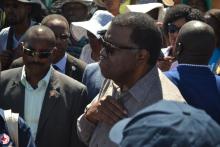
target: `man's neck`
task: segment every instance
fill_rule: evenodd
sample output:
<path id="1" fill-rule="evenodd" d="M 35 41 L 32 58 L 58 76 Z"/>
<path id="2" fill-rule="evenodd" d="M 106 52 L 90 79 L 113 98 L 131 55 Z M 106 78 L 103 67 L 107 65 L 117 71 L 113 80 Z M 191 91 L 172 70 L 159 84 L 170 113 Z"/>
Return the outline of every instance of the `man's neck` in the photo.
<path id="1" fill-rule="evenodd" d="M 122 92 L 127 91 L 132 87 L 134 86 L 136 82 L 146 75 L 149 71 L 151 69 L 145 68 L 141 70 L 130 76 L 127 76 L 121 80 L 117 82 L 118 81 L 114 81 L 120 88 Z"/>
<path id="2" fill-rule="evenodd" d="M 28 72 L 26 72 L 26 79 L 30 85 L 34 88 L 37 88 L 38 86 L 39 81 L 43 79 L 46 75 L 49 70 L 46 72 L 45 71 L 43 75 L 43 71 L 42 74 L 35 74 L 35 75 Z"/>

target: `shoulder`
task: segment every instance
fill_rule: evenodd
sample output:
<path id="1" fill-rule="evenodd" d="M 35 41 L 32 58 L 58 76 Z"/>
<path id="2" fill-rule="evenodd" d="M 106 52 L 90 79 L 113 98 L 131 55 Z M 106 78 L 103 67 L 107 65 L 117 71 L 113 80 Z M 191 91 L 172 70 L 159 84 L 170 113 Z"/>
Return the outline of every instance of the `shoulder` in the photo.
<path id="1" fill-rule="evenodd" d="M 14 68 L 23 66 L 23 59 L 24 58 L 20 57 L 19 58 L 14 60 L 10 66 L 10 68 Z"/>
<path id="2" fill-rule="evenodd" d="M 7 36 L 9 32 L 10 27 L 9 27 L 2 29 L 0 32 L 0 37 L 5 36 Z"/>
<path id="3" fill-rule="evenodd" d="M 86 86 L 81 83 L 78 81 L 66 75 L 61 73 L 54 70 L 53 75 L 54 73 L 54 77 L 58 79 L 60 82 L 62 84 L 60 85 L 69 89 L 78 89 L 79 91 L 79 89 L 83 90 L 81 89 L 86 89 Z"/>
<path id="4" fill-rule="evenodd" d="M 84 61 L 80 60 L 69 54 L 67 54 L 67 62 L 69 62 L 74 65 L 83 69 L 85 69 L 86 65 L 86 63 Z"/>
<path id="5" fill-rule="evenodd" d="M 90 63 L 92 64 L 87 64 L 86 69 L 85 67 L 85 71 L 89 72 L 90 71 L 95 71 L 100 70 L 99 64 L 97 63 Z"/>
<path id="6" fill-rule="evenodd" d="M 168 78 L 172 78 L 177 76 L 178 75 L 178 71 L 177 68 L 174 68 L 174 69 L 164 72 L 164 73 Z"/>
<path id="7" fill-rule="evenodd" d="M 17 67 L 19 68 L 16 68 L 5 70 L 1 72 L 1 77 L 2 79 L 6 78 L 7 80 L 7 78 L 11 79 L 17 75 L 21 74 L 22 70 L 22 67 Z"/>

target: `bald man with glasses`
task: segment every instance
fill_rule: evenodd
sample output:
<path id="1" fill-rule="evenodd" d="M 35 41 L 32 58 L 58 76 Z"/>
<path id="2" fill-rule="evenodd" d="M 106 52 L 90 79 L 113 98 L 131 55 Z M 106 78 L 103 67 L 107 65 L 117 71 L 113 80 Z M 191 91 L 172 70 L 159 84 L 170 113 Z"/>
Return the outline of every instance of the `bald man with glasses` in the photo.
<path id="1" fill-rule="evenodd" d="M 77 117 L 82 114 L 84 109 L 87 104 L 87 91 L 86 87 L 77 81 L 55 70 L 52 66 L 52 54 L 54 50 L 56 38 L 52 30 L 45 26 L 37 25 L 32 27 L 25 33 L 23 43 L 21 44 L 22 48 L 22 54 L 24 65 L 23 67 L 16 68 L 4 71 L 1 73 L 0 92 L 0 107 L 4 109 L 12 109 L 12 111 L 20 114 L 25 120 L 30 127 L 34 137 L 36 145 L 40 147 L 57 147 L 66 146 L 64 147 L 75 146 L 80 147 L 84 145 L 77 139 L 76 124 Z"/>

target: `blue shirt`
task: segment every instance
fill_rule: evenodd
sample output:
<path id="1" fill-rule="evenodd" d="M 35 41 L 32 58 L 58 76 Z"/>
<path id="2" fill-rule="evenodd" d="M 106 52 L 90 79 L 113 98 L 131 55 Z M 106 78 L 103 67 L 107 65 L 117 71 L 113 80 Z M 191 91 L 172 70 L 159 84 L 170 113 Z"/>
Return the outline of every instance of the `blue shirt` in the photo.
<path id="1" fill-rule="evenodd" d="M 215 72 L 216 66 L 217 66 L 219 61 L 220 61 L 220 48 L 216 48 L 213 52 L 213 53 L 209 61 L 209 65 L 212 71 Z"/>
<path id="2" fill-rule="evenodd" d="M 208 66 L 202 65 L 193 65 L 179 64 L 176 68 L 170 71 L 165 72 L 165 74 L 179 89 L 181 93 L 187 102 L 188 103 L 193 106 L 197 108 L 205 110 L 210 116 L 220 124 L 220 76 L 214 75 L 211 71 Z"/>

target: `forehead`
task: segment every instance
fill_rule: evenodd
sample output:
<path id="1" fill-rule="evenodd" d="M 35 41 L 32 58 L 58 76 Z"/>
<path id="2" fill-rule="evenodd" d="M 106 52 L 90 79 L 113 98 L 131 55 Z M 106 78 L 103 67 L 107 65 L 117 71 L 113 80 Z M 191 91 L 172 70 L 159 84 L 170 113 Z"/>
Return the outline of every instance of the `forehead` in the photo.
<path id="1" fill-rule="evenodd" d="M 48 21 L 48 23 L 46 25 L 52 30 L 53 30 L 54 33 L 59 32 L 69 31 L 69 28 L 66 22 L 62 20 L 58 19 L 53 19 L 55 20 Z"/>
<path id="2" fill-rule="evenodd" d="M 53 45 L 52 45 L 50 40 L 46 38 L 40 37 L 32 37 L 30 38 L 24 42 L 24 46 L 33 48 L 34 49 L 39 51 L 43 50 L 41 51 L 50 50 L 53 48 Z"/>

